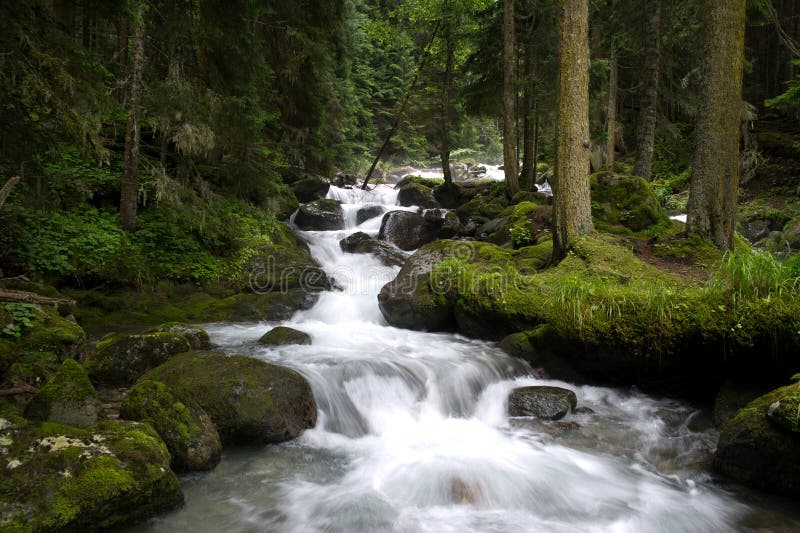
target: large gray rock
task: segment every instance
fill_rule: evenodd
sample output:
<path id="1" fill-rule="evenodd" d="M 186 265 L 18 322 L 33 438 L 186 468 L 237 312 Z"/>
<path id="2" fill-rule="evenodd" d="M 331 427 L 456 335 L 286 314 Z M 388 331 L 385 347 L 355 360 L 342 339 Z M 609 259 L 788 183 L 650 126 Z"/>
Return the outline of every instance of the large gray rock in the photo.
<path id="1" fill-rule="evenodd" d="M 375 204 L 362 206 L 358 211 L 356 216 L 356 220 L 357 224 L 361 224 L 366 221 L 376 217 L 380 216 L 385 213 L 386 209 L 383 205 Z"/>
<path id="2" fill-rule="evenodd" d="M 510 416 L 532 416 L 549 420 L 559 420 L 565 416 L 577 406 L 577 397 L 573 391 L 559 387 L 543 386 L 531 386 L 513 389 L 508 398 L 508 412 Z"/>
<path id="3" fill-rule="evenodd" d="M 407 211 L 393 211 L 384 215 L 377 239 L 390 242 L 403 250 L 408 251 L 414 250 L 439 238 L 444 221 L 429 222 L 422 216 L 416 213 Z"/>
<path id="4" fill-rule="evenodd" d="M 92 426 L 97 423 L 100 417 L 100 404 L 96 392 L 82 366 L 72 359 L 66 359 L 56 374 L 48 381 L 26 406 L 25 415 L 29 419 L 42 420 L 84 428 Z"/>
<path id="5" fill-rule="evenodd" d="M 385 266 L 402 266 L 408 257 L 395 247 L 385 242 L 374 239 L 367 234 L 362 232 L 357 232 L 340 241 L 340 246 L 342 250 L 348 253 L 361 254 L 374 254 Z"/>
<path id="6" fill-rule="evenodd" d="M 300 205 L 294 220 L 295 224 L 302 230 L 307 231 L 319 231 L 338 230 L 344 228 L 344 218 L 343 211 L 339 202 L 331 199 L 322 199 L 316 201 Z"/>

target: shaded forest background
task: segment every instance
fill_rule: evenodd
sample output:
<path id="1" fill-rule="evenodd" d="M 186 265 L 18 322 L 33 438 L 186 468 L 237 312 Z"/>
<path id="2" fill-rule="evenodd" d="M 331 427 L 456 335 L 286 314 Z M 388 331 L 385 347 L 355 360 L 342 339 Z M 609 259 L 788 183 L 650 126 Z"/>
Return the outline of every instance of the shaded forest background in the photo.
<path id="1" fill-rule="evenodd" d="M 444 145 L 452 162 L 502 162 L 503 4 L 489 0 L 381 1 L 347 0 L 275 1 L 153 1 L 32 0 L 0 4 L 5 30 L 0 35 L 0 175 L 22 177 L 1 213 L 0 264 L 6 276 L 23 274 L 56 284 L 145 286 L 161 279 L 210 285 L 238 270 L 298 204 L 288 184 L 305 173 L 333 178 L 338 171 L 362 175 L 397 118 L 401 120 L 380 167 L 437 165 Z M 657 38 L 659 54 L 651 178 L 664 203 L 675 212 L 685 209 L 701 68 L 701 2 L 689 0 L 607 0 L 590 2 L 590 121 L 594 166 L 612 165 L 617 172 L 633 174 L 637 153 L 637 128 L 653 83 L 647 80 L 647 56 Z M 796 44 L 800 37 L 800 8 L 795 1 L 748 1 L 742 122 L 742 182 L 761 174 L 768 186 L 785 185 L 786 163 L 800 153 L 800 72 Z M 517 74 L 517 149 L 521 158 L 536 146 L 534 169 L 552 163 L 556 50 L 553 1 L 520 0 L 515 3 Z M 136 223 L 125 230 L 119 212 L 134 93 L 140 146 L 134 166 Z M 659 7 L 658 35 L 647 16 Z M 401 116 L 397 110 L 413 83 L 408 107 Z M 609 122 L 616 141 L 609 153 Z M 765 138 L 777 160 L 764 153 Z M 614 106 L 609 105 L 609 88 L 615 87 Z"/>

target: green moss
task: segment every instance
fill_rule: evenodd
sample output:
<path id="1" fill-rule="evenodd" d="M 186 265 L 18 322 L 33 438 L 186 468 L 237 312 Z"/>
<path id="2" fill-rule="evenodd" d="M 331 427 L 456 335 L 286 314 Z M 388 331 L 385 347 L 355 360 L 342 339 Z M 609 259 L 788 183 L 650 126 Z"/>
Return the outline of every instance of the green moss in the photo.
<path id="1" fill-rule="evenodd" d="M 31 352 L 20 357 L 9 369 L 5 377 L 12 382 L 23 382 L 35 387 L 39 387 L 58 371 L 59 365 L 59 359 L 57 355 L 51 352 Z"/>
<path id="2" fill-rule="evenodd" d="M 307 333 L 283 326 L 279 326 L 272 329 L 262 336 L 258 342 L 263 345 L 280 346 L 294 344 L 299 344 L 304 345 L 311 344 L 311 338 Z"/>
<path id="3" fill-rule="evenodd" d="M 598 173 L 590 176 L 592 203 L 592 213 L 595 220 L 595 226 L 602 231 L 624 234 L 637 233 L 647 230 L 653 235 L 671 224 L 667 216 L 650 184 L 641 178 L 634 176 L 615 176 L 604 173 Z"/>
<path id="4" fill-rule="evenodd" d="M 66 359 L 58 371 L 39 391 L 30 401 L 25 409 L 25 416 L 31 419 L 40 420 L 49 420 L 79 427 L 89 427 L 98 421 L 99 409 L 96 392 L 82 366 L 72 359 Z"/>

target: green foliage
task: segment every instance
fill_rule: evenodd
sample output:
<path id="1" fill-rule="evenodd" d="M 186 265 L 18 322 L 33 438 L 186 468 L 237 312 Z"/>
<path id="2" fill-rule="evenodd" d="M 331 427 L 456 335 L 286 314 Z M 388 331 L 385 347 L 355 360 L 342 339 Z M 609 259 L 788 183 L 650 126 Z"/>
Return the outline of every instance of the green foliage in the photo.
<path id="1" fill-rule="evenodd" d="M 8 312 L 10 321 L 2 327 L 2 333 L 7 336 L 18 338 L 22 337 L 23 329 L 32 327 L 34 318 L 33 305 L 21 303 L 6 303 L 3 308 Z"/>
<path id="2" fill-rule="evenodd" d="M 789 81 L 787 89 L 785 92 L 775 97 L 765 101 L 765 107 L 786 110 L 796 110 L 800 105 L 800 76 L 798 76 L 793 80 Z M 796 67 L 800 67 L 800 60 L 794 60 L 793 63 Z"/>

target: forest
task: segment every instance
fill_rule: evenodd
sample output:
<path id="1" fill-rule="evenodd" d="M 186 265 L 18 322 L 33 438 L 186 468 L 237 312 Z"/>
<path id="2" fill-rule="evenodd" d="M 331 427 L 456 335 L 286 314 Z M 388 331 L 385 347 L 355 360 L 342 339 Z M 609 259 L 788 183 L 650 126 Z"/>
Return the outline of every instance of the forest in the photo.
<path id="1" fill-rule="evenodd" d="M 0 372 L 0 531 L 252 529 L 262 531 L 792 530 L 800 525 L 800 238 L 800 2 L 781 0 L 25 0 L 0 3 Z"/>

